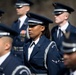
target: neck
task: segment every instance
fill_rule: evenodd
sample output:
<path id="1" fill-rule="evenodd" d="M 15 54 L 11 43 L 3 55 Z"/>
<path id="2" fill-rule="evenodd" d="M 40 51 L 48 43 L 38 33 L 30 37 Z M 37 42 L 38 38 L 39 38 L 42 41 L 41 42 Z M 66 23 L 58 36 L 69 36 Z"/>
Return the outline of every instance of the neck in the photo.
<path id="1" fill-rule="evenodd" d="M 68 21 L 63 21 L 65 22 L 62 22 L 58 24 L 60 27 L 66 24 L 67 22 Z"/>
<path id="2" fill-rule="evenodd" d="M 24 16 L 25 16 L 25 14 L 23 15 L 19 15 L 19 19 L 20 18 Z"/>

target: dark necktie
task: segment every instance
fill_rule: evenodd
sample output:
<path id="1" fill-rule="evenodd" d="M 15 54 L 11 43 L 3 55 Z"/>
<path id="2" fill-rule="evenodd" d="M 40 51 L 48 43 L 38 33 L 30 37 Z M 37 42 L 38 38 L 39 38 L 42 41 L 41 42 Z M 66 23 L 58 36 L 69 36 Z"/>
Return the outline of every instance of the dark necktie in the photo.
<path id="1" fill-rule="evenodd" d="M 32 42 L 30 46 L 31 48 L 34 44 L 35 46 L 35 42 Z"/>
<path id="2" fill-rule="evenodd" d="M 62 35 L 62 32 L 60 28 L 59 30 L 58 39 L 60 39 Z"/>
<path id="3" fill-rule="evenodd" d="M 17 23 L 19 29 L 20 26 L 20 21 L 19 19 Z"/>

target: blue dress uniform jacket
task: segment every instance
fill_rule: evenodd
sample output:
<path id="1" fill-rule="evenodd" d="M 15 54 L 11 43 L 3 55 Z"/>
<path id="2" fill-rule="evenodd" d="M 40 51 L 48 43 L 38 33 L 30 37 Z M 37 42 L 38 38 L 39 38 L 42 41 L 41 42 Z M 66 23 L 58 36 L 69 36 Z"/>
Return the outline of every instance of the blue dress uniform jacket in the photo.
<path id="1" fill-rule="evenodd" d="M 47 57 L 47 63 L 46 61 L 48 69 L 45 68 L 44 63 L 44 53 L 46 48 L 51 41 L 44 36 L 41 36 L 41 37 L 38 43 L 36 44 L 30 57 L 30 59 L 28 62 L 28 48 L 31 42 L 32 41 L 30 41 L 24 45 L 24 62 L 26 66 L 30 69 L 32 73 L 41 74 L 55 75 L 59 75 L 58 72 L 60 69 L 60 63 L 56 62 L 61 59 L 60 58 L 60 57 L 55 45 L 54 45 L 51 47 L 50 47 Z"/>
<path id="2" fill-rule="evenodd" d="M 19 27 L 18 20 L 16 21 L 12 24 L 12 28 L 16 30 L 16 31 L 20 33 L 22 30 L 26 30 L 28 26 L 28 18 L 29 20 L 28 16 L 25 21 L 24 22 L 24 23 L 20 29 Z M 13 45 L 16 46 L 23 46 L 23 45 L 25 41 L 22 42 L 21 39 L 20 35 L 16 37 L 14 42 Z"/>
<path id="3" fill-rule="evenodd" d="M 70 70 L 68 69 L 66 69 L 65 72 L 61 73 L 61 75 L 70 75 Z"/>
<path id="4" fill-rule="evenodd" d="M 64 36 L 62 36 L 60 40 L 58 40 L 57 35 L 58 26 L 55 26 L 52 30 L 51 32 L 52 40 L 55 41 L 59 50 L 60 51 L 62 50 L 60 50 L 62 42 L 64 38 Z M 76 32 L 76 28 L 72 25 L 71 26 L 70 22 L 66 30 L 66 31 L 75 32 Z M 64 54 L 60 52 L 61 55 L 62 56 Z"/>
<path id="5" fill-rule="evenodd" d="M 4 75 L 2 74 L 7 75 L 13 75 L 12 73 L 17 67 L 22 65 L 22 63 L 15 57 L 11 54 L 10 54 L 0 66 L 0 75 Z M 27 68 L 21 68 L 17 71 L 16 72 L 14 75 L 24 75 L 28 75 L 28 71 Z M 19 73 L 22 71 L 23 71 L 22 74 Z"/>
<path id="6" fill-rule="evenodd" d="M 19 57 L 21 59 L 23 59 L 23 46 L 25 41 L 27 40 L 26 35 L 25 33 L 25 37 L 21 37 L 19 34 L 18 36 L 14 38 L 13 44 L 14 48 L 13 46 L 14 50 L 13 52 L 12 50 L 12 53 Z M 16 30 L 16 31 L 20 33 L 22 30 L 27 30 L 28 26 L 28 19 L 30 18 L 27 17 L 24 23 L 20 29 L 19 28 L 18 20 L 13 23 L 12 28 Z M 21 41 L 22 38 L 24 41 Z"/>

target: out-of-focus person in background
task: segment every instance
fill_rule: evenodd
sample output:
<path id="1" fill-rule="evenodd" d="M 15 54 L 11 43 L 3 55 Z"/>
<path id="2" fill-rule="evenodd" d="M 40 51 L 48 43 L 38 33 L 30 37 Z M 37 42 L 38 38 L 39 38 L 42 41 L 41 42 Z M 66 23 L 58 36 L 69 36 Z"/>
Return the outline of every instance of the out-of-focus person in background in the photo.
<path id="1" fill-rule="evenodd" d="M 23 47 L 24 43 L 28 38 L 29 40 L 28 27 L 28 19 L 29 19 L 26 15 L 28 11 L 29 13 L 30 9 L 30 7 L 34 4 L 29 0 L 17 0 L 17 2 L 15 4 L 17 15 L 18 15 L 18 19 L 13 23 L 12 28 L 19 32 L 20 35 L 16 37 L 13 44 L 14 54 L 20 58 L 21 60 L 23 57 L 22 58 L 23 54 L 22 56 L 23 53 Z"/>
<path id="2" fill-rule="evenodd" d="M 18 33 L 12 29 L 3 24 L 0 23 L 0 75 L 31 75 L 31 73 L 29 69 L 25 66 L 23 64 L 19 59 L 19 58 L 16 57 L 11 53 L 12 47 L 13 38 L 18 35 Z"/>
<path id="3" fill-rule="evenodd" d="M 1 20 L 2 16 L 5 12 L 2 10 L 0 10 L 0 22 L 1 24 Z"/>
<path id="4" fill-rule="evenodd" d="M 65 32 L 65 37 L 62 43 L 62 52 L 64 53 L 63 56 L 64 60 L 64 64 L 67 68 L 68 70 L 65 71 L 67 72 L 63 75 L 76 75 L 76 33 L 68 32 L 66 34 Z"/>
<path id="5" fill-rule="evenodd" d="M 55 23 L 58 25 L 54 27 L 51 31 L 52 40 L 55 41 L 59 50 L 61 57 L 63 57 L 63 52 L 62 54 L 60 47 L 61 49 L 61 45 L 64 37 L 63 33 L 64 31 L 64 33 L 68 31 L 72 32 L 76 32 L 76 27 L 75 27 L 69 22 L 69 18 L 71 14 L 74 10 L 72 7 L 65 5 L 61 3 L 53 3 L 54 10 L 53 14 L 55 19 Z"/>
<path id="6" fill-rule="evenodd" d="M 27 14 L 30 19 L 28 21 L 29 27 L 28 31 L 29 29 L 29 34 L 30 38 L 27 43 L 25 43 L 23 52 L 24 54 L 23 53 L 24 57 L 24 64 L 31 70 L 32 74 L 33 75 L 59 75 L 59 72 L 61 68 L 60 69 L 60 65 L 62 65 L 60 62 L 60 56 L 58 51 L 56 47 L 56 43 L 54 41 L 50 41 L 50 37 L 49 24 L 54 22 L 51 21 L 51 20 L 43 16 L 33 13 L 32 14 L 31 12 Z"/>

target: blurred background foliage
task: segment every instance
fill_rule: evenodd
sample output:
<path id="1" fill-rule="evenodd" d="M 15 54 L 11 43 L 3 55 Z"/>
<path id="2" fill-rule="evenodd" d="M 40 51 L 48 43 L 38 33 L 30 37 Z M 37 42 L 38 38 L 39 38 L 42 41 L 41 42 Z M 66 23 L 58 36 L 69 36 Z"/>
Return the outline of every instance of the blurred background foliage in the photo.
<path id="1" fill-rule="evenodd" d="M 75 10 L 76 8 L 75 9 L 76 5 L 76 0 L 31 0 L 34 4 L 31 8 L 31 10 L 29 11 L 36 13 L 47 17 L 53 20 L 54 20 L 52 12 L 53 12 L 53 8 L 52 3 L 55 2 L 59 2 L 70 6 L 74 8 Z M 11 26 L 12 22 L 17 19 L 17 17 L 14 4 L 15 4 L 16 0 L 0 0 L 0 9 L 4 10 L 5 12 L 5 13 L 2 17 L 2 23 L 7 24 L 5 25 Z M 71 23 L 75 26 L 76 26 L 76 11 L 72 13 L 69 20 L 70 20 Z M 56 24 L 52 23 L 54 24 L 50 25 L 49 29 L 50 27 L 50 29 Z"/>

